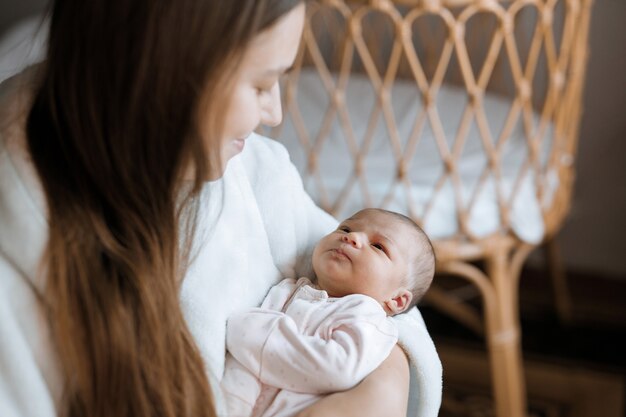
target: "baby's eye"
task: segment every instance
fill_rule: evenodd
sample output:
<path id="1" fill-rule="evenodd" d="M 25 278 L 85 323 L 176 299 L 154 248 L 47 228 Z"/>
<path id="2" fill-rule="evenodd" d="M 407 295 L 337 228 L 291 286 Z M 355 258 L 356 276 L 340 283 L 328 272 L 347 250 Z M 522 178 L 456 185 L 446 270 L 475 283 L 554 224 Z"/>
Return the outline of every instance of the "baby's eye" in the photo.
<path id="1" fill-rule="evenodd" d="M 385 250 L 384 246 L 382 244 L 378 243 L 374 243 L 371 245 L 375 248 L 384 252 Z"/>
<path id="2" fill-rule="evenodd" d="M 388 252 L 386 247 L 382 244 L 378 243 L 372 243 L 371 246 L 375 248 L 377 250 L 381 252 L 389 258 L 390 258 L 390 256 Z"/>
<path id="3" fill-rule="evenodd" d="M 345 226 L 341 226 L 337 229 L 339 230 L 346 233 L 350 233 L 350 231 L 351 231 L 349 227 Z"/>

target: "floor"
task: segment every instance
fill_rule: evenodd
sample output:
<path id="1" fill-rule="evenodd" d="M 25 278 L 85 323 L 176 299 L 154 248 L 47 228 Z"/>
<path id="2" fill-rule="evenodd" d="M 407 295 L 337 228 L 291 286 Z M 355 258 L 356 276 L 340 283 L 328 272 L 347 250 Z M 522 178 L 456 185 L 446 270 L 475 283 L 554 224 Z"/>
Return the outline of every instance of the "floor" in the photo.
<path id="1" fill-rule="evenodd" d="M 526 269 L 521 276 L 520 297 L 523 351 L 529 402 L 529 417 L 625 417 L 626 356 L 626 277 L 605 277 L 587 273 L 568 272 L 568 281 L 572 302 L 572 320 L 568 323 L 561 322 L 555 313 L 549 276 L 541 269 Z M 482 338 L 427 305 L 420 308 L 441 357 L 444 368 L 444 394 L 440 417 L 493 416 L 487 357 Z M 473 289 L 457 278 L 436 277 L 440 284 L 466 294 L 471 303 L 480 308 L 480 297 L 472 297 Z"/>

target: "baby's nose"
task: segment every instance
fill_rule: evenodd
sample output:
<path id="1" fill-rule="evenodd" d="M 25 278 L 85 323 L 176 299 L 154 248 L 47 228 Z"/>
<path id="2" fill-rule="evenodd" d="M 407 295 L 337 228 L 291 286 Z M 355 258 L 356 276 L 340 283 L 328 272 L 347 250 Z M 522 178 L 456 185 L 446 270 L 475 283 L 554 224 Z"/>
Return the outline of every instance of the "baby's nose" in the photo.
<path id="1" fill-rule="evenodd" d="M 342 241 L 348 244 L 349 244 L 355 248 L 361 248 L 362 245 L 361 240 L 358 235 L 358 234 L 352 232 L 346 234 L 342 236 Z"/>

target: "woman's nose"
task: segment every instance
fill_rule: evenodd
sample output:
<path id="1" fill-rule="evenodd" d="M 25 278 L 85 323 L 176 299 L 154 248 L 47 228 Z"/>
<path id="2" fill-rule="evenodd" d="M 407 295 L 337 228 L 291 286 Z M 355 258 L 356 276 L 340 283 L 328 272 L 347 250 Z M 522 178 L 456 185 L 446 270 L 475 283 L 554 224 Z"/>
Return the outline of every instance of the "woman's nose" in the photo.
<path id="1" fill-rule="evenodd" d="M 362 240 L 358 234 L 353 232 L 351 232 L 342 236 L 342 241 L 358 249 L 362 247 Z"/>
<path id="2" fill-rule="evenodd" d="M 266 126 L 273 127 L 278 126 L 282 121 L 282 108 L 280 96 L 280 89 L 278 81 L 272 88 L 262 104 L 261 123 Z"/>

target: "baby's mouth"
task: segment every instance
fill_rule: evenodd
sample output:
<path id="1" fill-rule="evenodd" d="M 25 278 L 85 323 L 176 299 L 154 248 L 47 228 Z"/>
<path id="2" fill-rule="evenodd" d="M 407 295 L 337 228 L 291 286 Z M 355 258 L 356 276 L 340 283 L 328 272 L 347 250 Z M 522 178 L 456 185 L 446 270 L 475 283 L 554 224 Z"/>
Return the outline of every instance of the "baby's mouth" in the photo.
<path id="1" fill-rule="evenodd" d="M 349 255 L 345 252 L 342 250 L 338 248 L 334 249 L 332 249 L 333 254 L 338 257 L 347 259 L 347 260 L 351 261 L 351 259 Z"/>

